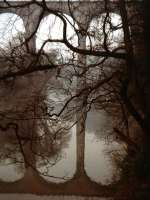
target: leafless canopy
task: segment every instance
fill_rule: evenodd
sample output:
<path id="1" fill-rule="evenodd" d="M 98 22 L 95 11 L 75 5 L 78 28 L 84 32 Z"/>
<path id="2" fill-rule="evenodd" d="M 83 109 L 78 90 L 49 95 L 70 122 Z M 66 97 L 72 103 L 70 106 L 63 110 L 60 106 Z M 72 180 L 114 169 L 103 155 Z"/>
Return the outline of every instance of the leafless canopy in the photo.
<path id="1" fill-rule="evenodd" d="M 84 1 L 73 1 L 69 0 L 65 2 L 54 3 L 43 0 L 39 1 L 34 0 L 22 2 L 12 2 L 5 0 L 0 3 L 0 11 L 4 13 L 9 12 L 17 13 L 23 20 L 25 27 L 25 33 L 20 32 L 14 37 L 4 46 L 0 50 L 0 79 L 1 89 L 0 93 L 1 97 L 0 104 L 0 129 L 10 146 L 5 153 L 2 148 L 0 154 L 1 158 L 12 156 L 13 161 L 18 162 L 25 162 L 26 167 L 31 166 L 36 169 L 36 160 L 44 160 L 39 164 L 45 164 L 49 162 L 49 157 L 53 157 L 52 166 L 59 158 L 59 152 L 61 147 L 67 143 L 69 130 L 76 124 L 81 124 L 79 132 L 84 132 L 87 112 L 92 109 L 103 110 L 109 115 L 112 121 L 112 129 L 108 132 L 107 137 L 112 136 L 137 151 L 139 147 L 140 142 L 137 138 L 145 131 L 144 120 L 145 114 L 138 95 L 140 89 L 137 85 L 139 81 L 134 72 L 137 65 L 137 57 L 142 57 L 140 49 L 142 47 L 140 39 L 142 32 L 142 22 L 138 8 L 142 5 L 137 2 L 121 0 L 115 1 L 105 0 L 101 2 L 89 1 L 86 10 Z M 58 20 L 61 24 L 61 37 L 55 37 L 51 35 L 52 28 L 51 26 L 47 38 L 42 37 L 42 42 L 39 48 L 36 48 L 36 40 L 43 18 L 49 15 L 55 17 L 54 24 Z M 22 160 L 13 158 L 13 152 L 22 152 Z M 136 41 L 133 35 L 137 31 L 141 34 Z M 97 10 L 96 4 L 101 4 L 102 10 Z M 69 36 L 69 32 L 72 28 L 73 35 Z M 139 47 L 135 46 L 138 39 Z M 118 19 L 117 24 L 114 20 Z M 10 154 L 11 147 L 13 150 Z M 76 38 L 77 42 L 73 39 Z"/>

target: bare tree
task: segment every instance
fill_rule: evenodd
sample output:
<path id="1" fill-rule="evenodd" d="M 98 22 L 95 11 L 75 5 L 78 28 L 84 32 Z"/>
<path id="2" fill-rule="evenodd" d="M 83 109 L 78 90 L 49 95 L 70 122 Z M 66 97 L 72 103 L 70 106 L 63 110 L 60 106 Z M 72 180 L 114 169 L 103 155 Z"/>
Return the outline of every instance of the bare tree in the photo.
<path id="1" fill-rule="evenodd" d="M 139 78 L 139 75 L 142 70 L 144 77 L 148 77 L 143 68 L 143 63 L 138 64 L 137 58 L 143 59 L 143 42 L 142 38 L 143 30 L 142 24 L 143 22 L 141 14 L 138 9 L 143 4 L 138 2 L 129 2 L 122 0 L 115 1 L 121 17 L 119 24 L 113 24 L 110 6 L 112 2 L 108 0 L 104 0 L 104 13 L 101 19 L 95 19 L 95 25 L 101 24 L 99 29 L 98 26 L 88 29 L 90 22 L 93 17 L 90 12 L 80 11 L 80 7 L 83 2 L 76 4 L 68 0 L 68 9 L 73 20 L 73 24 L 63 13 L 61 9 L 53 9 L 49 7 L 47 1 L 42 1 L 32 1 L 13 4 L 6 1 L 1 4 L 0 8 L 4 10 L 11 9 L 25 9 L 29 8 L 28 12 L 33 12 L 33 5 L 37 6 L 40 10 L 37 16 L 35 28 L 23 37 L 16 46 L 11 42 L 6 50 L 1 49 L 1 66 L 4 66 L 0 72 L 1 96 L 1 117 L 0 130 L 7 131 L 13 127 L 25 163 L 31 165 L 35 168 L 34 164 L 30 163 L 26 158 L 26 148 L 32 152 L 31 160 L 38 156 L 45 160 L 53 151 L 58 149 L 57 142 L 57 136 L 66 138 L 66 133 L 73 124 L 77 124 L 77 173 L 80 175 L 84 173 L 84 146 L 85 122 L 88 111 L 93 107 L 99 110 L 104 110 L 111 116 L 113 129 L 108 135 L 126 144 L 128 154 L 133 153 L 143 155 L 148 154 L 149 144 L 149 120 L 147 116 L 147 96 L 142 91 L 146 83 Z M 33 49 L 33 42 L 43 17 L 48 14 L 46 13 L 55 15 L 61 22 L 63 26 L 62 31 L 62 38 L 54 38 L 50 37 L 46 39 L 38 50 Z M 55 43 L 65 45 L 71 53 L 71 57 L 65 59 L 63 53 L 58 56 L 57 51 L 48 53 L 45 50 L 45 46 L 54 44 Z M 74 33 L 78 39 L 78 46 L 74 45 L 68 35 L 68 23 L 72 26 Z M 65 97 L 56 103 L 49 96 L 54 90 L 56 94 L 61 94 Z M 122 36 L 122 40 L 117 41 L 113 33 L 118 30 L 123 30 Z M 73 12 L 74 6 L 81 12 L 80 16 Z M 141 32 L 135 38 L 132 32 L 136 33 Z M 137 22 L 137 16 L 141 19 Z M 86 40 L 88 40 L 88 44 L 86 47 Z M 32 25 L 28 24 L 29 29 Z M 143 162 L 149 162 L 148 159 Z M 47 141 L 50 143 L 48 147 Z"/>

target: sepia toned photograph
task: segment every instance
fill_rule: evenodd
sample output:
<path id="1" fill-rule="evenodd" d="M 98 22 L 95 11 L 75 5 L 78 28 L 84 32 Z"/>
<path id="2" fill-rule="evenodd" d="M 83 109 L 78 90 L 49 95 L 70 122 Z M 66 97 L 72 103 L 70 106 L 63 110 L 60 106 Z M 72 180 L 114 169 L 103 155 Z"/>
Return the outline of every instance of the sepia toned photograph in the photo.
<path id="1" fill-rule="evenodd" d="M 150 0 L 0 0 L 0 200 L 150 200 Z"/>

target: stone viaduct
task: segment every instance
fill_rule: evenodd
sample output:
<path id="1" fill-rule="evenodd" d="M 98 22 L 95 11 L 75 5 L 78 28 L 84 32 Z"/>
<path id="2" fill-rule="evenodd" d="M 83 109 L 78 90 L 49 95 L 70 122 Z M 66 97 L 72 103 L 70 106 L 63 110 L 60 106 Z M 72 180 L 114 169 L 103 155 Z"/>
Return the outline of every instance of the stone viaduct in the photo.
<path id="1" fill-rule="evenodd" d="M 103 186 L 91 181 L 86 175 L 81 177 L 75 177 L 71 180 L 65 183 L 58 184 L 47 182 L 34 171 L 30 171 L 20 180 L 16 181 L 12 183 L 0 182 L 0 192 L 15 193 L 27 193 L 50 194 L 78 195 L 101 196 L 112 196 L 116 190 L 116 186 Z M 46 1 L 47 8 L 52 11 L 57 11 L 66 14 L 70 16 L 74 16 L 78 23 L 79 29 L 82 28 L 87 29 L 90 23 L 93 18 L 98 17 L 103 13 L 105 13 L 105 4 L 103 0 L 91 1 L 86 0 L 84 1 L 71 1 L 70 6 L 68 6 L 68 1 Z M 43 8 L 41 7 L 42 2 L 38 1 L 38 4 L 35 0 L 30 3 L 30 1 L 8 1 L 8 3 L 2 1 L 0 4 L 0 14 L 5 13 L 12 13 L 16 14 L 22 18 L 25 27 L 26 33 L 25 32 L 26 37 L 30 37 L 30 36 L 36 29 Z M 113 1 L 109 2 L 109 11 L 113 13 L 120 14 L 118 0 Z M 141 5 L 140 2 L 135 4 L 136 3 L 132 1 L 128 1 L 128 12 L 130 12 L 137 9 L 141 9 Z M 86 37 L 81 34 L 78 39 L 79 47 L 84 49 L 86 45 Z M 36 36 L 31 38 L 29 45 L 31 50 L 35 52 L 36 46 Z M 77 143 L 84 139 L 84 135 L 80 134 L 77 134 Z M 81 154 L 81 158 L 85 152 L 81 148 L 77 148 L 78 153 L 76 154 Z M 134 36 L 134 32 L 137 31 L 137 27 L 131 27 Z M 85 57 L 81 56 L 78 58 L 84 61 Z M 52 12 L 45 12 L 44 16 L 48 15 Z M 76 164 L 80 166 L 81 162 Z"/>

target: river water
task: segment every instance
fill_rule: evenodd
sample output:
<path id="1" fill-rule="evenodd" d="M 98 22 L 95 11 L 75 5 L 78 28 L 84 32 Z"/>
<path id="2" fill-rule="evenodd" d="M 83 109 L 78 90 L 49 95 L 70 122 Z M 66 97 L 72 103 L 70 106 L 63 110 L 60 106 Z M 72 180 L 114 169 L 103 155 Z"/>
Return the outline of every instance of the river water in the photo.
<path id="1" fill-rule="evenodd" d="M 105 118 L 104 112 L 98 112 L 93 110 L 88 113 L 86 122 L 85 141 L 85 161 L 84 159 L 85 169 L 87 174 L 93 181 L 100 182 L 103 184 L 107 184 L 110 183 L 113 177 L 114 173 L 116 173 L 113 165 L 109 156 L 106 152 L 107 149 L 112 148 L 120 149 L 120 145 L 116 142 L 111 142 L 111 144 L 107 143 L 103 136 L 106 126 L 108 122 Z M 55 165 L 49 169 L 49 175 L 54 176 L 61 177 L 65 177 L 69 179 L 75 174 L 76 168 L 76 127 L 74 126 L 70 132 L 71 136 L 67 146 L 62 150 L 60 162 L 59 160 L 56 165 Z M 12 164 L 13 165 L 7 165 L 8 160 L 6 160 L 6 165 L 0 165 L 0 179 L 7 181 L 12 181 L 20 179 L 24 174 L 24 170 L 17 170 L 17 166 Z M 64 180 L 55 178 L 48 177 L 44 177 L 47 181 L 58 182 L 64 182 Z"/>

